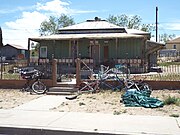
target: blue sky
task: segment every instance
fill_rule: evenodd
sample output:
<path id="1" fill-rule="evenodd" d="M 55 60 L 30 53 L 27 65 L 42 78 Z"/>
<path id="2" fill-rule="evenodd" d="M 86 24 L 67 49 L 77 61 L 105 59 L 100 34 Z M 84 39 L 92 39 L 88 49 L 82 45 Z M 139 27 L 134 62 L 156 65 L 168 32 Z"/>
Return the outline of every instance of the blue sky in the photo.
<path id="1" fill-rule="evenodd" d="M 170 0 L 172 1 L 166 0 L 1 0 L 0 9 L 0 26 L 3 32 L 3 43 L 6 44 L 8 43 L 13 44 L 20 44 L 27 47 L 27 42 L 29 37 L 39 36 L 38 30 L 42 21 L 46 19 L 51 15 L 55 16 L 59 16 L 63 13 L 74 18 L 75 22 L 78 23 L 85 21 L 88 19 L 94 19 L 95 15 L 105 20 L 110 15 L 119 15 L 124 14 L 129 15 L 139 15 L 142 19 L 142 23 L 151 24 L 155 24 L 155 13 L 156 5 L 158 8 L 158 21 L 159 25 L 158 26 L 159 34 L 165 33 L 170 34 L 176 34 L 176 36 L 180 36 L 180 11 L 179 4 L 180 4 L 179 0 Z"/>

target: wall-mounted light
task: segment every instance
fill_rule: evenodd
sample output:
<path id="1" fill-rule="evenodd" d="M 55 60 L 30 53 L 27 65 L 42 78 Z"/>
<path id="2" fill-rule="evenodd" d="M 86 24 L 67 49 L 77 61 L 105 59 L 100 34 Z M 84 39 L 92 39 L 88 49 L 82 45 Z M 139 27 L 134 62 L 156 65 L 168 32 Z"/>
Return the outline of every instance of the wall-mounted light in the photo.
<path id="1" fill-rule="evenodd" d="M 95 44 L 98 44 L 100 42 L 96 41 L 95 40 Z"/>
<path id="2" fill-rule="evenodd" d="M 31 44 L 31 48 L 35 48 L 35 45 L 33 41 Z"/>
<path id="3" fill-rule="evenodd" d="M 105 40 L 104 43 L 107 44 L 110 42 L 107 40 Z"/>
<path id="4" fill-rule="evenodd" d="M 93 45 L 94 43 L 94 41 L 92 40 L 90 40 L 90 44 Z"/>

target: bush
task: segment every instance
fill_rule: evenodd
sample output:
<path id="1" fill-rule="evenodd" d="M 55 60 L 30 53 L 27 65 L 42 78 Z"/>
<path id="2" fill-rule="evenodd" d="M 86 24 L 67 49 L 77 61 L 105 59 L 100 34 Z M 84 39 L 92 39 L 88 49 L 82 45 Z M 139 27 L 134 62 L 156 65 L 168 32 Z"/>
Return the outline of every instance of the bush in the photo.
<path id="1" fill-rule="evenodd" d="M 166 105 L 169 105 L 174 104 L 178 106 L 180 105 L 180 98 L 175 97 L 173 96 L 174 97 L 168 96 L 164 101 L 165 106 Z"/>
<path id="2" fill-rule="evenodd" d="M 168 116 L 178 118 L 179 116 L 179 114 L 172 114 Z"/>

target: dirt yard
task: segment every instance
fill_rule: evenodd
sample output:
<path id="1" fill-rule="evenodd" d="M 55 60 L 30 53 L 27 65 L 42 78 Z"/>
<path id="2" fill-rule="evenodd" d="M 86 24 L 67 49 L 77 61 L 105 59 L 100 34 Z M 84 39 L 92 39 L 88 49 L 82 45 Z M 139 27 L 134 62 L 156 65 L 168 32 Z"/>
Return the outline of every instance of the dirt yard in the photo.
<path id="1" fill-rule="evenodd" d="M 83 94 L 79 96 L 76 99 L 72 100 L 67 100 L 66 102 L 60 103 L 58 107 L 52 109 L 51 111 L 56 111 L 63 112 L 67 111 L 78 112 L 99 113 L 108 113 L 116 115 L 122 114 L 139 115 L 146 115 L 167 116 L 180 116 L 180 105 L 165 105 L 164 107 L 160 108 L 154 108 L 154 109 L 139 107 L 125 107 L 123 103 L 120 102 L 122 93 L 124 92 L 122 92 L 102 91 L 101 92 L 92 94 Z M 25 92 L 20 92 L 19 90 L 7 89 L 0 89 L 0 109 L 8 109 L 13 108 L 20 105 L 37 98 L 41 96 L 46 96 L 44 95 L 35 95 L 37 94 L 30 95 L 29 93 Z M 169 96 L 177 98 L 180 100 L 180 90 L 153 90 L 151 96 L 159 99 L 163 101 Z"/>
<path id="2" fill-rule="evenodd" d="M 164 107 L 158 108 L 152 108 L 154 109 L 139 107 L 125 107 L 123 103 L 120 102 L 122 93 L 124 92 L 101 91 L 103 92 L 101 92 L 93 94 L 86 94 L 80 95 L 77 99 L 71 100 L 66 100 L 68 101 L 62 103 L 61 105 L 56 108 L 53 109 L 53 110 L 62 112 L 66 111 L 79 112 L 98 113 L 108 113 L 116 115 L 122 114 L 127 113 L 125 114 L 136 115 L 142 115 L 171 116 L 180 116 L 180 105 L 165 105 Z M 162 101 L 163 101 L 169 96 L 179 98 L 180 101 L 180 90 L 171 91 L 167 90 L 161 91 L 163 90 L 157 90 L 152 92 L 151 97 L 154 97 L 159 99 Z"/>
<path id="3" fill-rule="evenodd" d="M 18 89 L 0 89 L 0 109 L 8 109 L 13 108 L 28 102 L 29 101 L 30 101 L 39 97 L 43 95 L 31 95 L 27 92 L 22 92 Z"/>

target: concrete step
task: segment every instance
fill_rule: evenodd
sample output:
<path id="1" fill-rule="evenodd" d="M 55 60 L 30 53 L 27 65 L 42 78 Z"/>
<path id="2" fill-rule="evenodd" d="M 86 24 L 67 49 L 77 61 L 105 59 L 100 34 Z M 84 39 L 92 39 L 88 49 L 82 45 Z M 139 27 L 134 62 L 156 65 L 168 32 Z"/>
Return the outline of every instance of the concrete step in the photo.
<path id="1" fill-rule="evenodd" d="M 63 83 L 57 83 L 57 87 L 76 87 L 76 84 Z"/>
<path id="2" fill-rule="evenodd" d="M 48 95 L 71 95 L 77 92 L 78 90 L 78 89 L 74 87 L 70 87 L 64 86 L 65 87 L 60 86 L 62 87 L 53 87 L 49 88 L 49 90 L 45 93 Z"/>
<path id="3" fill-rule="evenodd" d="M 52 92 L 77 92 L 78 89 L 74 87 L 64 87 L 60 86 L 62 87 L 53 87 L 49 88 L 49 90 L 47 91 Z"/>
<path id="4" fill-rule="evenodd" d="M 48 95 L 73 95 L 75 93 L 71 92 L 59 92 L 61 91 L 57 92 L 55 92 L 49 91 L 45 93 Z"/>

